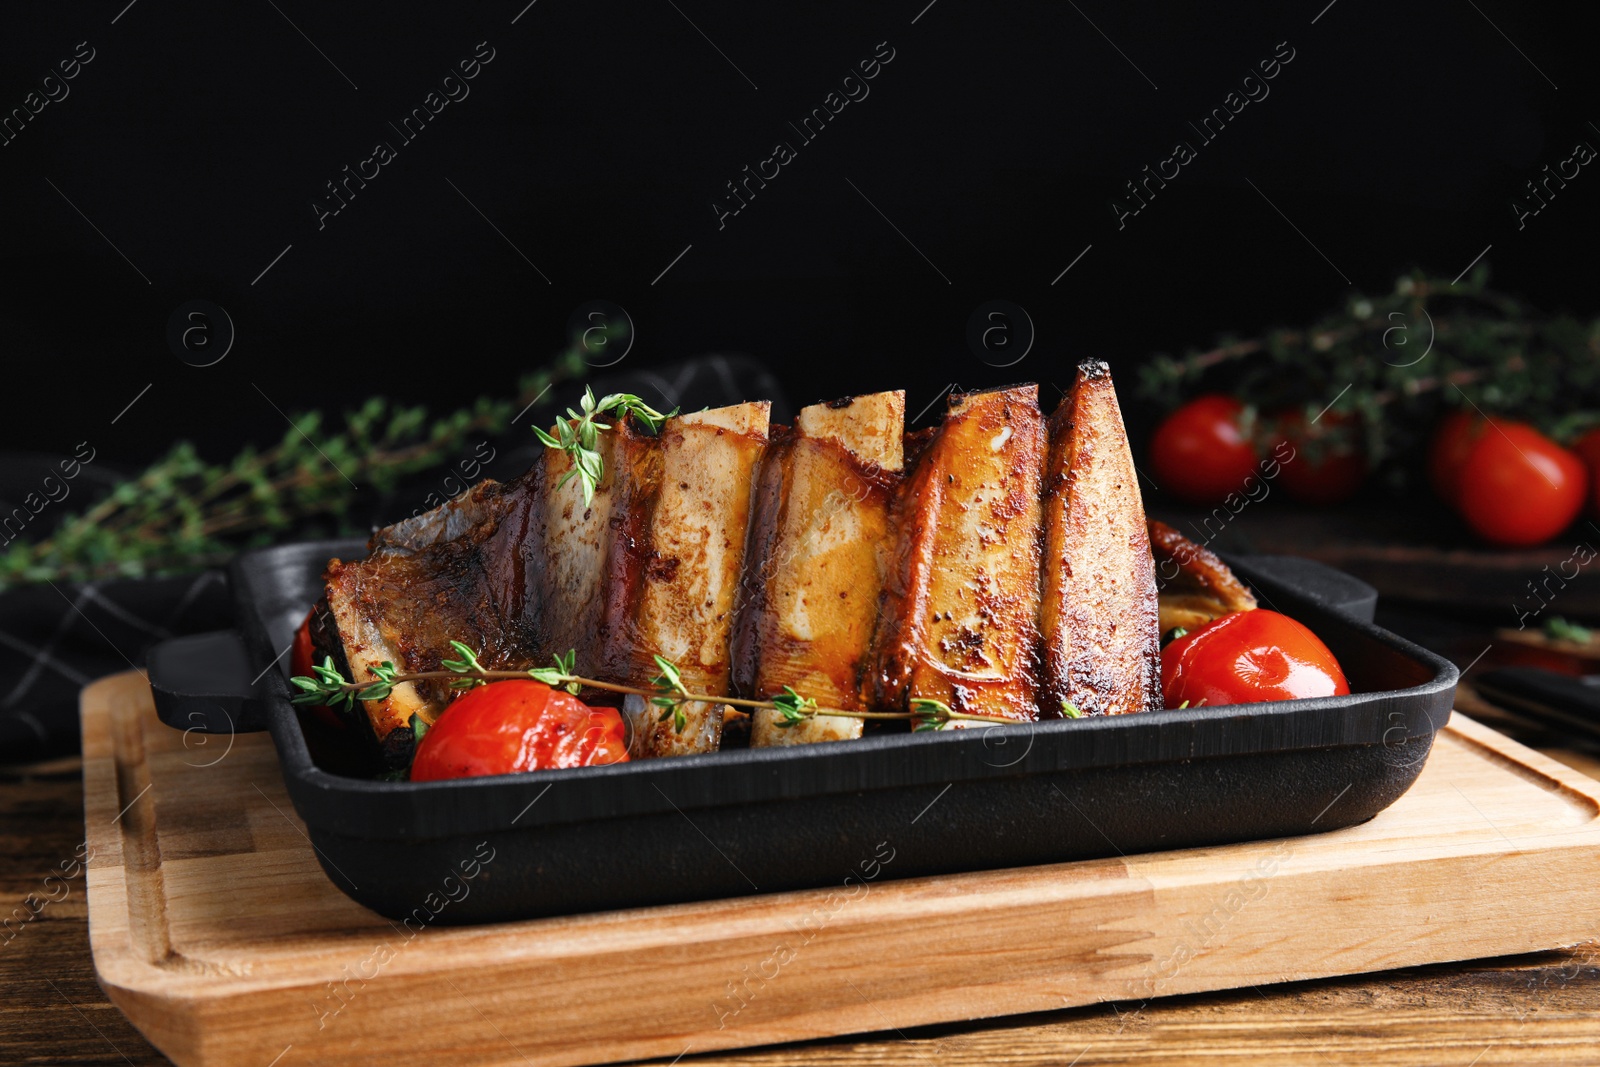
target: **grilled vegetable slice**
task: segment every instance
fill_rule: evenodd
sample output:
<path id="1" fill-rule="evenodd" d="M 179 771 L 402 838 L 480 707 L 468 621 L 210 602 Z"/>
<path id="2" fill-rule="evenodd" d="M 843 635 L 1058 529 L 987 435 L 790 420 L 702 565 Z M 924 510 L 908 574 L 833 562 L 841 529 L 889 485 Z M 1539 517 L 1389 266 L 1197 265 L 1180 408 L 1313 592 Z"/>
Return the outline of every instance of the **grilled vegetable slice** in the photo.
<path id="1" fill-rule="evenodd" d="M 1171 526 L 1154 519 L 1147 522 L 1159 585 L 1160 630 L 1163 634 L 1174 629 L 1195 630 L 1213 620 L 1234 612 L 1256 609 L 1257 602 L 1250 590 L 1242 584 L 1224 562 L 1207 548 L 1190 540 Z"/>

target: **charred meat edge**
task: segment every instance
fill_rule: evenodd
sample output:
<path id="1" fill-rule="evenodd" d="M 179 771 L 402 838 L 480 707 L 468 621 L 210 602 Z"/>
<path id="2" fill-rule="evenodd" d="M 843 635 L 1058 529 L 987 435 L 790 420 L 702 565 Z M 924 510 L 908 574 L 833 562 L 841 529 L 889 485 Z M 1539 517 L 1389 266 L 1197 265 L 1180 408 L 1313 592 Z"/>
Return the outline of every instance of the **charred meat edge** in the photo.
<path id="1" fill-rule="evenodd" d="M 1051 448 L 1045 497 L 1045 548 L 1041 618 L 1044 688 L 1040 700 L 1046 715 L 1060 715 L 1066 703 L 1087 715 L 1135 713 L 1160 706 L 1158 600 L 1153 563 L 1140 490 L 1123 421 L 1107 364 L 1090 360 L 1079 365 L 1074 384 L 1050 419 Z"/>

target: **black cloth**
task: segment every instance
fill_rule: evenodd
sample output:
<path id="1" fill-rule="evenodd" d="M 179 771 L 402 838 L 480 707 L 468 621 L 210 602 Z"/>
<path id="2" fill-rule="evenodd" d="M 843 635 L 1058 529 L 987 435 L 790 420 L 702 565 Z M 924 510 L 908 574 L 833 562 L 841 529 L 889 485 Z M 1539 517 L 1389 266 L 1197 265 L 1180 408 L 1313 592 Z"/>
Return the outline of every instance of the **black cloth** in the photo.
<path id="1" fill-rule="evenodd" d="M 80 741 L 77 707 L 79 690 L 97 677 L 143 666 L 147 649 L 168 637 L 232 627 L 234 614 L 224 572 L 206 571 L 152 579 L 118 579 L 84 583 L 48 582 L 18 586 L 0 592 L 0 765 L 28 762 L 76 752 Z M 776 380 L 759 364 L 744 357 L 711 355 L 660 369 L 598 377 L 591 382 L 597 394 L 628 391 L 665 410 L 678 406 L 687 411 L 757 399 L 772 399 L 774 420 L 787 418 L 787 409 Z M 59 458 L 0 453 L 0 514 L 6 514 Z M 439 476 L 420 476 L 371 506 L 374 526 L 407 516 L 438 487 Z M 490 474 L 509 478 L 525 470 L 538 450 L 525 426 L 518 426 L 500 443 Z M 571 383 L 555 392 L 561 407 L 574 404 L 584 385 Z M 87 493 L 58 509 L 63 516 L 87 507 L 94 497 Z M 99 459 L 92 467 L 105 489 L 116 482 Z M 540 419 L 549 422 L 550 409 L 540 407 Z"/>
<path id="2" fill-rule="evenodd" d="M 77 700 L 79 690 L 97 677 L 142 666 L 147 648 L 169 636 L 230 627 L 233 620 L 225 577 L 219 570 L 198 573 L 158 579 L 124 579 L 80 584 L 56 582 L 24 586 L 0 594 L 0 744 L 0 763 L 25 762 L 70 753 L 79 747 Z"/>

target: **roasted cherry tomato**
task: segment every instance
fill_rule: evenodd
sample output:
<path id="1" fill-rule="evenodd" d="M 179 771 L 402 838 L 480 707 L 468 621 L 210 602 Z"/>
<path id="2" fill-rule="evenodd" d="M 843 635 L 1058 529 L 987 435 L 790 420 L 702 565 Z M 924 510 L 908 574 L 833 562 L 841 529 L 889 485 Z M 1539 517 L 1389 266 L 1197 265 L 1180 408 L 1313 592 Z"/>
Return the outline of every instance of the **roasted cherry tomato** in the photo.
<path id="1" fill-rule="evenodd" d="M 1428 457 L 1428 470 L 1430 481 L 1439 497 L 1447 503 L 1454 505 L 1457 500 L 1461 474 L 1467 455 L 1487 427 L 1486 419 L 1473 412 L 1457 411 L 1446 416 L 1437 424 L 1431 439 Z"/>
<path id="2" fill-rule="evenodd" d="M 1167 708 L 1225 705 L 1344 694 L 1350 689 L 1338 661 L 1309 628 L 1286 616 L 1263 608 L 1227 614 L 1168 644 L 1162 652 L 1163 694 Z"/>
<path id="3" fill-rule="evenodd" d="M 410 780 L 421 781 L 609 764 L 628 760 L 622 716 L 614 709 L 589 707 L 570 694 L 534 681 L 508 680 L 473 689 L 449 706 L 424 736 L 413 761 Z"/>
<path id="4" fill-rule="evenodd" d="M 1591 477 L 1583 462 L 1528 424 L 1493 418 L 1472 446 L 1463 463 L 1456 502 L 1459 511 L 1477 533 L 1491 543 L 1510 546 L 1528 546 L 1543 543 L 1562 531 L 1578 516 L 1589 494 Z"/>
<path id="5" fill-rule="evenodd" d="M 1329 411 L 1309 425 L 1302 410 L 1294 409 L 1277 414 L 1274 420 L 1276 442 L 1287 442 L 1294 449 L 1293 457 L 1282 464 L 1280 480 L 1286 492 L 1296 500 L 1313 505 L 1331 505 L 1348 499 L 1360 489 L 1368 473 L 1368 463 L 1360 432 L 1360 420 L 1353 414 Z"/>
<path id="6" fill-rule="evenodd" d="M 1221 502 L 1229 494 L 1243 490 L 1246 479 L 1257 470 L 1257 454 L 1245 431 L 1245 407 L 1238 401 L 1225 395 L 1211 394 L 1196 398 L 1176 409 L 1159 425 L 1151 441 L 1150 458 L 1159 486 L 1192 503 L 1210 506 Z"/>

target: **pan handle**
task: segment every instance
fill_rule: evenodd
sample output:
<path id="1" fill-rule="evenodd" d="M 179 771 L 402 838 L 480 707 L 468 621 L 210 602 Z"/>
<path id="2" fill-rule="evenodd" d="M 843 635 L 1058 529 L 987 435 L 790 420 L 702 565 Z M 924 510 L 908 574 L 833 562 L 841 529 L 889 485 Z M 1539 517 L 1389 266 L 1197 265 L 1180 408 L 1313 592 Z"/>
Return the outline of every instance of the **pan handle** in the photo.
<path id="1" fill-rule="evenodd" d="M 1286 587 L 1331 609 L 1369 624 L 1374 618 L 1379 594 L 1374 587 L 1352 576 L 1322 563 L 1300 557 L 1280 555 L 1227 555 L 1223 558 L 1250 584 L 1264 580 Z"/>
<path id="2" fill-rule="evenodd" d="M 224 630 L 172 638 L 152 647 L 147 658 L 147 670 L 159 719 L 173 729 L 220 734 L 256 732 L 267 730 L 267 714 L 256 684 L 262 679 L 252 671 L 242 640 L 234 630 Z"/>

